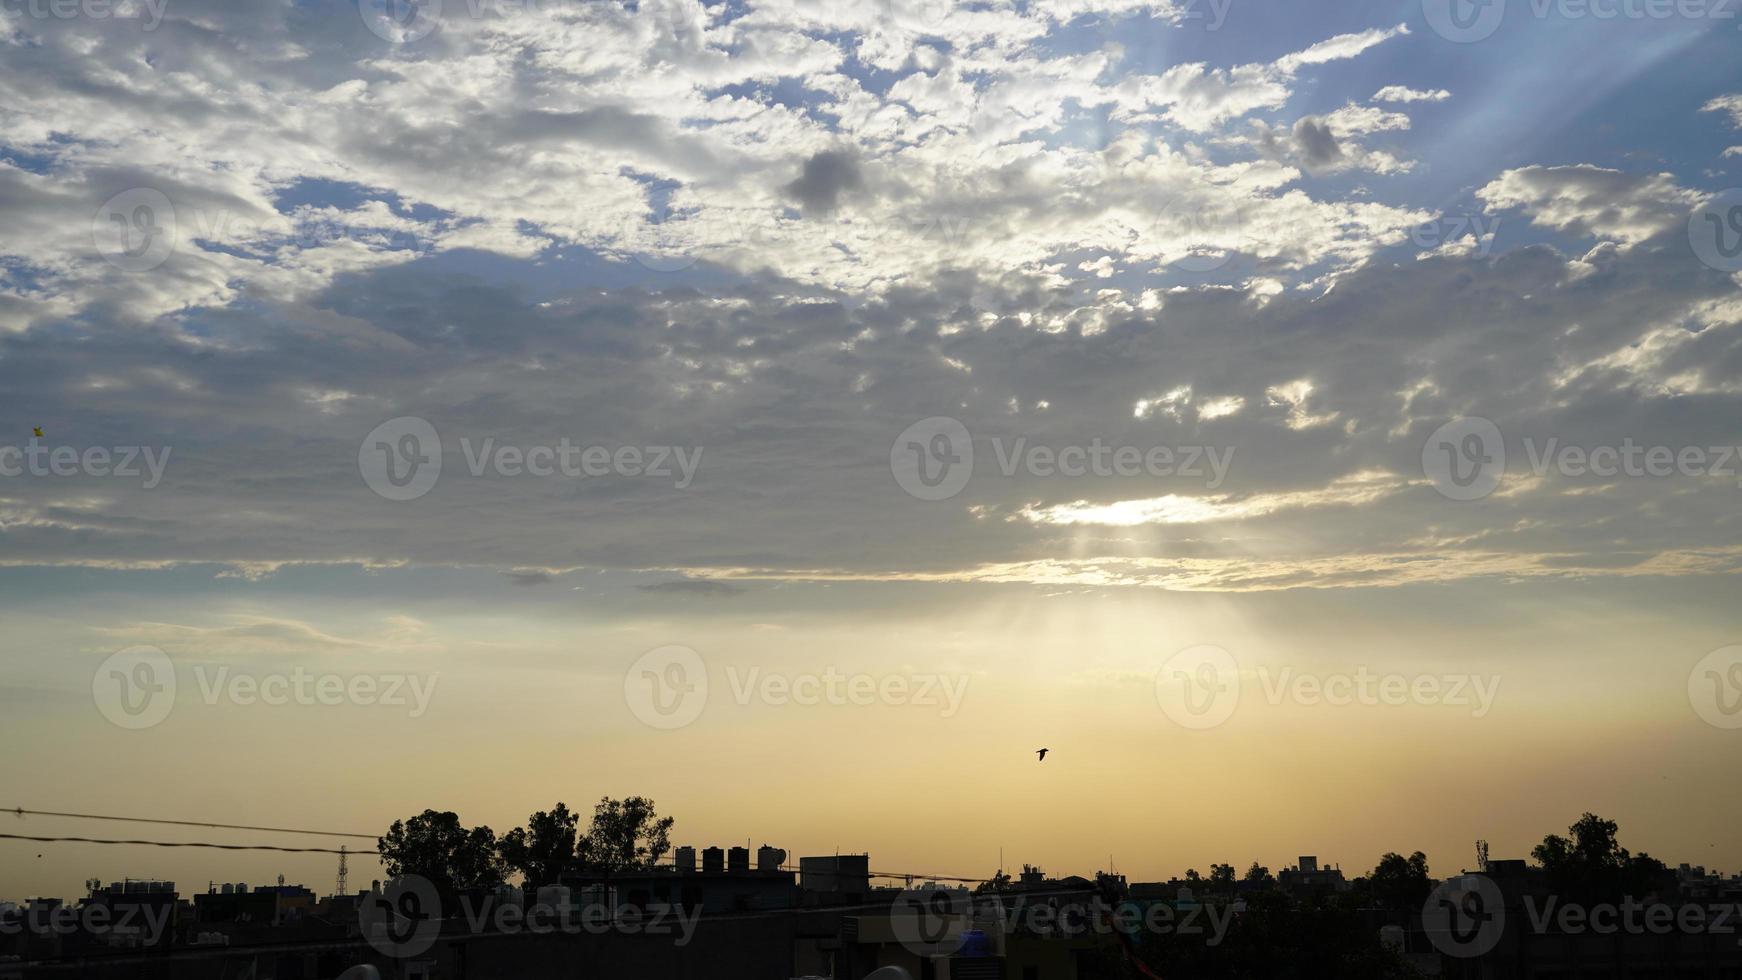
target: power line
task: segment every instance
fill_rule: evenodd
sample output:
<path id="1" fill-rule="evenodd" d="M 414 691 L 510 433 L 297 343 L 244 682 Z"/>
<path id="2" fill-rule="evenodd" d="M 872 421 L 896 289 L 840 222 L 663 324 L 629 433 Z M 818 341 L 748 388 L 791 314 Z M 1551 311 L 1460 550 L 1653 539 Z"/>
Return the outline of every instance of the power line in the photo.
<path id="1" fill-rule="evenodd" d="M 171 848 L 200 848 L 239 851 L 269 851 L 291 853 L 350 854 L 372 853 L 376 852 L 355 851 L 343 852 L 339 850 L 320 848 L 301 848 L 259 844 L 224 844 L 208 842 L 173 842 L 146 840 L 103 839 L 80 837 L 54 837 L 8 834 L 0 833 L 0 839 L 29 841 L 43 843 L 80 843 L 104 845 L 132 845 Z"/>
<path id="2" fill-rule="evenodd" d="M 374 841 L 378 839 L 379 835 L 263 826 L 242 825 L 206 822 L 49 811 L 32 810 L 21 808 L 12 808 L 5 811 L 19 817 L 31 815 L 96 820 L 220 829 L 227 829 L 364 839 Z"/>

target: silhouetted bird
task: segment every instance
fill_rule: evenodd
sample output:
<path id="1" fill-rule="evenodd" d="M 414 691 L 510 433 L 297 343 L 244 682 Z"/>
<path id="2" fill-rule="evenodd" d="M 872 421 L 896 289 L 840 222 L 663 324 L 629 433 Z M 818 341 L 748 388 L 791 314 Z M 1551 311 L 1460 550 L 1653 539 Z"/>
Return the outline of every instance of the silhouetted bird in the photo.
<path id="1" fill-rule="evenodd" d="M 1046 748 L 1043 748 L 1038 750 L 1037 751 L 1038 761 L 1044 761 L 1045 758 L 1050 749 Z"/>

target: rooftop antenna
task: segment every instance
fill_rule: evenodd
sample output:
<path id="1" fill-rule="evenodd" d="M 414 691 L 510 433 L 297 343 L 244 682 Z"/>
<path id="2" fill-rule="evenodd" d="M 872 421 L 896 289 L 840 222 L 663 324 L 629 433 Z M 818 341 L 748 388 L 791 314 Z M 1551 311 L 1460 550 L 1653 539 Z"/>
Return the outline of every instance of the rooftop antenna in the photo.
<path id="1" fill-rule="evenodd" d="M 347 858 L 347 847 L 342 844 L 340 850 L 340 857 L 336 885 L 335 895 L 344 895 L 348 893 L 347 884 L 348 875 Z"/>
<path id="2" fill-rule="evenodd" d="M 1489 844 L 1484 840 L 1477 840 L 1476 846 L 1479 870 L 1485 874 L 1489 872 L 1490 863 L 1489 858 Z"/>

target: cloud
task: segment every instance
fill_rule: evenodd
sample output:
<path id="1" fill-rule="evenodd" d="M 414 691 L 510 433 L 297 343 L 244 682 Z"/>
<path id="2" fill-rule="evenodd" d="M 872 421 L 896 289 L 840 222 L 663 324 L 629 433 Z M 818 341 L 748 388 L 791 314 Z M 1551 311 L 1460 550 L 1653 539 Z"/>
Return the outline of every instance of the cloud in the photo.
<path id="1" fill-rule="evenodd" d="M 678 579 L 636 586 L 640 591 L 659 594 L 686 595 L 720 597 L 737 595 L 746 591 L 744 587 L 731 582 L 707 579 Z"/>
<path id="2" fill-rule="evenodd" d="M 1641 175 L 1584 164 L 1554 167 L 1534 166 L 1510 170 L 1477 191 L 1477 196 L 1493 209 L 1521 208 L 1534 223 L 1570 233 L 1611 239 L 1623 243 L 1638 242 L 1685 223 L 1689 211 L 1703 198 L 1699 193 L 1679 187 L 1672 175 L 1665 173 Z"/>
<path id="3" fill-rule="evenodd" d="M 1521 436 L 1722 444 L 1742 393 L 1734 279 L 1688 259 L 1683 221 L 1701 195 L 1675 176 L 1576 165 L 1473 172 L 1440 154 L 1411 181 L 1390 180 L 1438 145 L 1400 108 L 1445 101 L 1444 90 L 1379 84 L 1378 46 L 1415 44 L 1401 25 L 1182 64 L 1106 38 L 1189 26 L 1184 5 L 1117 0 L 965 5 L 659 1 L 540 5 L 472 17 L 457 3 L 430 37 L 389 46 L 342 3 L 243 5 L 187 0 L 150 36 L 113 21 L 16 19 L 0 82 L 34 98 L 0 112 L 0 203 L 10 218 L 0 265 L 0 393 L 68 445 L 172 448 L 161 488 L 81 477 L 6 479 L 0 504 L 0 563 L 163 569 L 209 563 L 256 580 L 302 565 L 477 565 L 529 587 L 562 568 L 611 568 L 679 577 L 650 594 L 724 594 L 715 568 L 899 578 L 1053 575 L 1049 556 L 1125 555 L 1156 582 L 1249 588 L 1238 563 L 1253 562 L 1267 582 L 1358 583 L 1454 572 L 1459 554 L 1486 568 L 1609 570 L 1587 555 L 1650 555 L 1635 570 L 1710 568 L 1687 557 L 1736 518 L 1723 480 L 1606 485 L 1522 474 L 1480 507 L 1455 507 L 1418 481 L 1423 440 L 1448 419 L 1476 413 Z M 1236 453 L 1225 486 L 1190 477 L 1056 479 L 1000 467 L 997 447 L 1211 447 Z M 473 476 L 461 446 L 553 447 L 564 441 L 605 451 L 683 447 L 700 455 L 693 486 L 651 476 Z M 951 501 L 917 501 L 889 470 L 895 435 L 934 414 L 958 418 L 975 434 L 975 473 Z M 362 437 L 396 416 L 424 417 L 442 436 L 440 483 L 411 504 L 383 499 L 358 474 Z M 1441 217 L 1443 179 L 1560 237 L 1511 252 L 1410 248 L 1412 233 Z M 138 188 L 166 197 L 153 226 L 173 248 L 159 266 L 127 272 L 112 253 L 124 226 L 106 203 Z M 1352 504 L 1375 472 L 1397 481 Z"/>
<path id="4" fill-rule="evenodd" d="M 815 154 L 804 162 L 801 176 L 785 186 L 785 191 L 800 202 L 807 212 L 828 212 L 836 209 L 844 195 L 864 189 L 864 179 L 855 155 L 844 151 L 827 151 Z"/>
<path id="5" fill-rule="evenodd" d="M 1209 247 L 1197 237 L 1149 236 L 1166 202 L 1188 197 L 1201 212 L 1240 220 L 1261 209 L 1277 214 L 1252 236 L 1235 226 L 1207 229 L 1213 242 L 1250 244 L 1278 275 L 1323 263 L 1350 266 L 1380 247 L 1375 237 L 1420 221 L 1411 208 L 1359 202 L 1364 218 L 1349 222 L 1350 199 L 1284 196 L 1297 171 L 1257 158 L 1217 161 L 1149 139 L 1159 119 L 1173 132 L 1215 137 L 1245 114 L 1282 107 L 1306 73 L 1404 34 L 1403 28 L 1364 30 L 1327 39 L 1268 63 L 1175 65 L 1158 75 L 1118 71 L 1113 48 L 1063 53 L 1050 44 L 1066 26 L 1143 17 L 1174 24 L 1192 19 L 1184 5 L 1123 0 L 967 9 L 916 2 L 865 6 L 761 0 L 728 11 L 679 0 L 445 10 L 433 35 L 391 47 L 365 29 L 354 8 L 329 0 L 243 17 L 217 3 L 189 0 L 148 37 L 116 21 L 18 22 L 28 40 L 0 68 L 0 81 L 42 89 L 30 108 L 0 116 L 0 138 L 33 167 L 0 164 L 0 196 L 13 216 L 4 258 L 23 272 L 0 290 L 0 328 L 17 330 L 99 310 L 145 322 L 262 297 L 300 303 L 348 275 L 474 250 L 528 261 L 581 249 L 639 265 L 774 274 L 822 288 L 874 293 L 923 281 L 950 267 L 985 276 L 1054 276 L 1059 261 L 1110 241 L 1162 264 Z M 122 276 L 92 246 L 92 219 L 113 195 L 142 188 L 168 197 L 160 229 L 171 253 L 150 271 Z M 1098 151 L 1061 140 L 1072 106 L 1105 107 L 1117 131 Z M 212 85 L 169 91 L 149 82 L 157 72 L 258 78 L 247 100 L 227 99 Z M 873 85 L 852 60 L 889 72 Z M 313 223 L 340 234 L 298 235 Z"/>
<path id="6" fill-rule="evenodd" d="M 1303 67 L 1353 58 L 1371 48 L 1392 38 L 1410 33 L 1407 26 L 1401 24 L 1389 29 L 1375 28 L 1364 31 L 1341 35 L 1316 43 L 1308 48 L 1281 58 L 1275 64 L 1279 71 L 1293 73 Z"/>
<path id="7" fill-rule="evenodd" d="M 808 569 L 792 574 L 760 569 L 720 570 L 752 580 L 795 579 L 838 582 L 899 580 L 939 583 L 1019 584 L 1060 587 L 1157 589 L 1176 592 L 1250 593 L 1302 589 L 1372 589 L 1485 580 L 1506 583 L 1538 579 L 1588 580 L 1600 576 L 1630 578 L 1731 575 L 1742 572 L 1742 548 L 1718 547 L 1655 553 L 1648 558 L 1630 554 L 1612 562 L 1607 555 L 1522 554 L 1500 551 L 1416 551 L 1344 554 L 1319 558 L 1278 560 L 1252 556 L 1208 558 L 1139 558 L 1108 556 L 1038 560 L 987 565 L 950 572 L 919 570 L 893 575 L 871 575 L 850 571 Z"/>
<path id="8" fill-rule="evenodd" d="M 1543 555 L 1692 553 L 1733 519 L 1734 481 L 1692 479 L 1624 481 L 1597 494 L 1590 479 L 1530 475 L 1520 439 L 1598 446 L 1626 435 L 1641 444 L 1722 446 L 1735 439 L 1722 423 L 1742 409 L 1742 319 L 1731 278 L 1688 259 L 1679 227 L 1656 237 L 1567 257 L 1545 247 L 1351 268 L 1330 289 L 1176 288 L 1157 295 L 1116 285 L 1086 294 L 1066 280 L 958 276 L 875 298 L 813 291 L 779 279 L 695 287 L 522 289 L 421 262 L 357 273 L 302 303 L 202 315 L 201 343 L 173 331 L 88 319 L 81 335 L 22 334 L 0 339 L 0 387 L 74 445 L 173 447 L 161 487 L 88 477 L 8 479 L 0 512 L 0 561 L 134 567 L 220 562 L 262 577 L 294 563 L 476 565 L 526 577 L 577 566 L 684 573 L 650 593 L 719 593 L 717 568 L 751 568 L 899 579 L 1029 567 L 1042 555 L 1116 553 L 1159 563 L 1206 562 L 1218 584 L 1243 554 L 1275 568 L 1330 569 L 1343 555 L 1509 553 L 1529 568 Z M 643 475 L 472 476 L 462 445 L 552 446 L 700 448 L 694 484 Z M 1482 506 L 1456 505 L 1420 482 L 1423 441 L 1445 420 L 1470 413 L 1494 419 L 1512 439 L 1515 474 Z M 1224 484 L 1211 489 L 1208 475 L 1059 478 L 1031 473 L 1019 453 L 1092 444 L 1114 447 L 1210 447 L 1233 456 Z M 359 445 L 380 422 L 405 414 L 428 419 L 442 437 L 446 465 L 435 488 L 409 505 L 382 499 L 358 476 Z M 895 437 L 918 418 L 958 417 L 976 438 L 975 471 L 958 498 L 934 504 L 903 493 L 889 471 Z M 313 308 L 372 325 L 388 343 L 360 343 L 305 316 Z M 1311 580 L 1362 583 L 1376 576 L 1319 572 Z M 353 392 L 354 398 L 311 402 L 309 390 Z M 1663 559 L 1634 568 L 1707 568 Z"/>
<path id="9" fill-rule="evenodd" d="M 1343 158 L 1343 153 L 1330 129 L 1320 121 L 1310 118 L 1303 118 L 1294 125 L 1293 136 L 1295 144 L 1304 163 L 1311 170 L 1323 169 L 1335 164 Z"/>
<path id="10" fill-rule="evenodd" d="M 1372 101 L 1405 103 L 1420 102 L 1439 102 L 1451 98 L 1451 93 L 1445 89 L 1419 90 L 1399 85 L 1391 85 L 1381 89 L 1372 96 Z"/>
<path id="11" fill-rule="evenodd" d="M 1719 97 L 1711 100 L 1702 107 L 1702 111 L 1709 112 L 1723 112 L 1729 114 L 1729 122 L 1732 128 L 1742 128 L 1742 92 Z"/>
<path id="12" fill-rule="evenodd" d="M 1094 505 L 1084 501 L 1041 508 L 1026 507 L 1016 515 L 1029 523 L 1069 525 L 1085 524 L 1125 527 L 1147 524 L 1200 524 L 1267 516 L 1281 511 L 1329 506 L 1355 506 L 1374 502 L 1387 495 L 1424 481 L 1403 479 L 1388 473 L 1357 473 L 1317 490 L 1258 494 L 1243 497 L 1217 494 L 1194 496 L 1171 495 Z"/>
<path id="13" fill-rule="evenodd" d="M 333 635 L 298 620 L 235 614 L 232 625 L 200 626 L 153 622 L 135 622 L 117 626 L 92 627 L 110 643 L 156 645 L 174 655 L 219 658 L 234 656 L 309 656 L 403 649 L 408 641 L 415 641 L 420 630 L 401 622 L 391 623 L 367 640 Z"/>

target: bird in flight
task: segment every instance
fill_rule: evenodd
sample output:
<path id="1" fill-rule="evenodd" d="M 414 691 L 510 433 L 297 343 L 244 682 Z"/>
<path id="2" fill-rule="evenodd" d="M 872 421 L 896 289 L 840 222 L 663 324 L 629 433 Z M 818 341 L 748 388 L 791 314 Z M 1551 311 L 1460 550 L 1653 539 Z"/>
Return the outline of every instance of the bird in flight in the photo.
<path id="1" fill-rule="evenodd" d="M 1047 747 L 1037 750 L 1038 761 L 1043 761 L 1050 750 Z"/>

